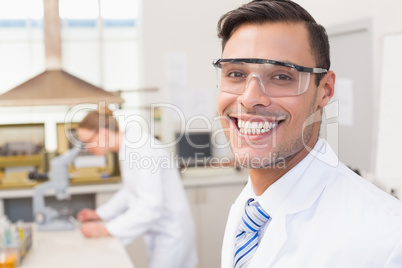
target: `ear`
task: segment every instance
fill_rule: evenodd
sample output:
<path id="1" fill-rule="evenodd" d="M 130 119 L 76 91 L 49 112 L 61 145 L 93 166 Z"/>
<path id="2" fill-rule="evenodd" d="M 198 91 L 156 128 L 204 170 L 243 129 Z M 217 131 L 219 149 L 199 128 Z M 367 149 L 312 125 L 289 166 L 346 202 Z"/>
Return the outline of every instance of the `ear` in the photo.
<path id="1" fill-rule="evenodd" d="M 332 97 L 333 97 L 335 88 L 335 79 L 336 77 L 334 72 L 333 71 L 329 71 L 324 77 L 321 81 L 319 86 L 318 97 L 317 102 L 318 100 L 318 106 L 323 107 L 325 107 L 329 102 Z"/>

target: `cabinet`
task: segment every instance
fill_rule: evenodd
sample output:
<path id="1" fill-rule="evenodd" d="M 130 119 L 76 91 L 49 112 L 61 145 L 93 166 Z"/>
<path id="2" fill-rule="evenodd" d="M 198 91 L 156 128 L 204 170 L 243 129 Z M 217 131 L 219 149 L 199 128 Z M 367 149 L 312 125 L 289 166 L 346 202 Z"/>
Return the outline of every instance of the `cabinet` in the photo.
<path id="1" fill-rule="evenodd" d="M 244 187 L 246 181 L 236 181 L 232 183 L 207 185 L 202 185 L 186 186 L 186 192 L 194 220 L 196 231 L 197 247 L 199 263 L 198 268 L 220 267 L 221 251 L 224 233 L 228 216 L 231 206 Z"/>

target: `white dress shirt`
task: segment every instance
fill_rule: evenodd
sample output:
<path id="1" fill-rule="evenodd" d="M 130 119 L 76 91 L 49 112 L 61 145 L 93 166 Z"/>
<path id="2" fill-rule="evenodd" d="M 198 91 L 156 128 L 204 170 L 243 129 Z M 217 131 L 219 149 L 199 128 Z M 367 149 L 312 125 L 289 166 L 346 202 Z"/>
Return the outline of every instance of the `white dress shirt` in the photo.
<path id="1" fill-rule="evenodd" d="M 244 208 L 245 202 L 250 198 L 255 198 L 271 218 L 260 235 L 260 242 L 256 252 L 247 268 L 266 268 L 270 267 L 281 268 L 305 267 L 318 268 L 357 268 L 402 267 L 402 203 L 398 200 L 382 191 L 364 179 L 357 175 L 340 162 L 328 144 L 323 140 L 319 140 L 312 151 L 298 164 L 272 185 L 260 196 L 256 196 L 250 180 L 231 208 L 226 228 L 222 251 L 222 268 L 233 268 L 234 240 Z"/>
<path id="2" fill-rule="evenodd" d="M 106 227 L 110 234 L 120 238 L 123 244 L 128 244 L 141 235 L 144 235 L 148 251 L 149 267 L 154 268 L 164 267 L 169 268 L 196 268 L 197 261 L 194 237 L 194 227 L 187 199 L 176 167 L 165 150 L 156 148 L 150 144 L 161 145 L 158 141 L 146 134 L 147 140 L 144 145 L 139 140 L 139 133 L 132 130 L 125 133 L 125 139 L 120 148 L 119 154 L 120 168 L 123 186 L 108 202 L 96 210 L 101 219 L 107 221 Z"/>

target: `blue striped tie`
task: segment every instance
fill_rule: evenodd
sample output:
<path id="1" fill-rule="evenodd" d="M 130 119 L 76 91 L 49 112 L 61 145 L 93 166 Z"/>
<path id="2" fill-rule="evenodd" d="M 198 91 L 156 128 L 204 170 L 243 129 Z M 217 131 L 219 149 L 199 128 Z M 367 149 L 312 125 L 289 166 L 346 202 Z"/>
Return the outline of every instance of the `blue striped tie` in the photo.
<path id="1" fill-rule="evenodd" d="M 269 220 L 269 216 L 260 206 L 257 202 L 250 204 L 255 199 L 251 198 L 247 202 L 240 226 L 236 238 L 235 245 L 234 268 L 246 268 L 248 265 L 258 246 L 258 236 L 260 228 Z"/>

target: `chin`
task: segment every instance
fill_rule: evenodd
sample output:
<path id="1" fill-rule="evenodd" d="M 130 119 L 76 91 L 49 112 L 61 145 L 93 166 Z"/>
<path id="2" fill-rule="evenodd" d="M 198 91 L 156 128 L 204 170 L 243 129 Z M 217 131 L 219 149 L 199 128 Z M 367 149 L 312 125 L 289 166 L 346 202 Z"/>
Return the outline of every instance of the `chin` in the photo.
<path id="1" fill-rule="evenodd" d="M 236 161 L 240 166 L 253 169 L 258 168 L 263 168 L 272 166 L 279 162 L 284 161 L 278 157 L 277 153 L 269 150 L 258 150 L 247 148 L 242 149 L 234 150 L 233 153 Z"/>

